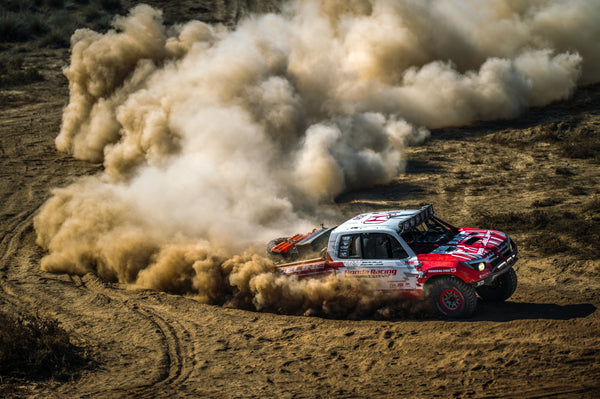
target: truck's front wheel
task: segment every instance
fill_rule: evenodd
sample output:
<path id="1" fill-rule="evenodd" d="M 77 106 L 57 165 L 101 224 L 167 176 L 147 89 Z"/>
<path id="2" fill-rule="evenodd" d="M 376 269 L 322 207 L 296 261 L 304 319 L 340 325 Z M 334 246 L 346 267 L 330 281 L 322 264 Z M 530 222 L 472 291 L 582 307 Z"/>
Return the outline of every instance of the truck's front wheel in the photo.
<path id="1" fill-rule="evenodd" d="M 516 273 L 512 267 L 509 271 L 497 277 L 491 285 L 485 285 L 477 288 L 477 293 L 481 298 L 483 300 L 487 302 L 502 302 L 509 298 L 515 292 L 518 282 Z"/>
<path id="2" fill-rule="evenodd" d="M 451 318 L 465 318 L 471 316 L 475 311 L 477 304 L 477 297 L 474 288 L 457 278 L 449 277 L 440 277 L 430 283 L 428 295 L 435 310 L 443 316 Z"/>

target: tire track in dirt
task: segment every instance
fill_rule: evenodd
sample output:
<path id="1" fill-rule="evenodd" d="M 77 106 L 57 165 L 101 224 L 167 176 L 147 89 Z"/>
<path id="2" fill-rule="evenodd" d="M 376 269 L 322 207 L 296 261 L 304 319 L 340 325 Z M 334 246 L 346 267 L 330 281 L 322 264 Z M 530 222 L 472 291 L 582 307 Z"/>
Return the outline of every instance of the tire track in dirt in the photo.
<path id="1" fill-rule="evenodd" d="M 587 394 L 600 391 L 600 385 L 594 386 L 587 386 L 579 388 L 566 387 L 561 385 L 554 385 L 552 386 L 539 386 L 523 388 L 507 387 L 506 392 L 501 391 L 486 397 L 501 398 L 510 398 L 537 399 L 554 398 L 583 397 L 588 397 Z"/>
<path id="2" fill-rule="evenodd" d="M 25 234 L 33 229 L 33 218 L 36 210 L 24 210 L 8 221 L 4 223 L 4 235 L 0 241 L 0 270 L 6 269 L 8 266 L 8 260 L 16 254 Z"/>
<path id="3" fill-rule="evenodd" d="M 12 308 L 18 309 L 20 302 L 18 297 L 14 293 L 12 289 L 5 284 L 0 284 L 0 302 L 3 306 L 3 310 L 5 311 L 9 310 L 6 308 L 9 306 Z"/>
<path id="4" fill-rule="evenodd" d="M 141 398 L 146 397 L 155 397 L 158 391 L 175 389 L 185 383 L 193 371 L 192 339 L 188 330 L 181 322 L 168 317 L 168 310 L 162 309 L 164 313 L 149 303 L 148 298 L 135 291 L 128 291 L 120 292 L 124 289 L 109 287 L 97 277 L 93 275 L 86 275 L 85 280 L 78 276 L 70 276 L 75 286 L 89 294 L 95 293 L 103 295 L 113 302 L 120 303 L 130 311 L 146 321 L 154 327 L 150 330 L 159 336 L 159 341 L 162 345 L 160 362 L 155 366 L 158 371 L 157 377 L 136 386 L 126 387 L 106 387 L 105 391 L 92 393 L 93 395 L 110 396 L 126 394 Z"/>
<path id="5" fill-rule="evenodd" d="M 164 365 L 167 370 L 156 383 L 166 385 L 181 378 L 183 366 L 183 360 L 181 356 L 181 347 L 178 336 L 174 327 L 170 325 L 160 316 L 156 312 L 152 311 L 148 308 L 142 308 L 137 305 L 133 305 L 136 312 L 146 318 L 155 325 L 165 345 L 165 352 L 164 350 L 165 360 Z"/>
<path id="6" fill-rule="evenodd" d="M 32 227 L 32 220 L 34 212 L 30 210 L 26 210 L 14 215 L 3 215 L 4 222 L 2 227 L 3 235 L 0 241 L 0 300 L 5 304 L 10 304 L 11 307 L 18 308 L 21 302 L 18 296 L 13 291 L 6 280 L 8 280 L 7 274 L 9 270 L 9 260 L 15 257 L 22 239 L 28 229 Z"/>
<path id="7" fill-rule="evenodd" d="M 33 219 L 45 198 L 49 196 L 50 188 L 62 184 L 74 176 L 96 173 L 102 167 L 56 155 L 52 137 L 45 132 L 54 130 L 60 121 L 60 113 L 35 119 L 39 107 L 33 106 L 26 113 L 22 108 L 3 116 L 3 134 L 0 142 L 3 158 L 0 162 L 4 182 L 0 195 L 4 205 L 0 213 L 2 224 L 0 228 L 0 303 L 7 311 L 21 313 L 39 312 L 41 316 L 55 318 L 78 343 L 96 352 L 100 362 L 105 361 L 107 369 L 117 368 L 124 371 L 130 378 L 120 376 L 116 379 L 107 374 L 98 381 L 93 375 L 89 375 L 89 385 L 82 389 L 69 383 L 56 389 L 58 396 L 120 396 L 155 397 L 157 391 L 184 383 L 192 372 L 190 349 L 191 337 L 185 326 L 174 318 L 175 312 L 146 300 L 136 291 L 112 287 L 93 276 L 50 275 L 38 269 L 42 251 L 35 243 Z M 134 352 L 139 347 L 150 350 L 160 360 L 150 364 L 155 359 L 145 360 L 149 353 Z M 116 326 L 104 327 L 107 314 L 117 318 Z M 142 332 L 134 337 L 140 342 L 128 344 L 129 334 L 137 328 Z M 115 333 L 119 334 L 123 329 L 123 337 L 110 337 Z M 137 376 L 135 367 L 143 369 Z M 115 353 L 105 355 L 107 348 Z M 95 300 L 96 306 L 86 306 Z M 102 301 L 108 304 L 102 307 Z"/>

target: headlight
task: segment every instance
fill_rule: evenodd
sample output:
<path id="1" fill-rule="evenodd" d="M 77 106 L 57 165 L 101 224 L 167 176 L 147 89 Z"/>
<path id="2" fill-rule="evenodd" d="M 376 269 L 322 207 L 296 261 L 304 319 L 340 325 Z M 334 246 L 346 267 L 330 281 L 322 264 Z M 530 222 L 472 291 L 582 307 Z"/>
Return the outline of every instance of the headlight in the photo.
<path id="1" fill-rule="evenodd" d="M 462 264 L 469 267 L 474 270 L 481 272 L 483 272 L 487 267 L 488 266 L 486 262 L 482 261 L 476 262 L 478 261 L 473 261 L 475 262 L 461 262 L 461 264 Z"/>

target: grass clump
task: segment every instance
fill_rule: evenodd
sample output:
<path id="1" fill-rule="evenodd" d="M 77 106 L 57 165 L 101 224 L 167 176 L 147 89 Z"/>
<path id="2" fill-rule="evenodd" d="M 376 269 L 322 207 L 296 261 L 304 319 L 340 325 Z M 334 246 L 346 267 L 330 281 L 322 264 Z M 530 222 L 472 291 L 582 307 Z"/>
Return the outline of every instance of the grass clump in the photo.
<path id="1" fill-rule="evenodd" d="M 23 42 L 28 41 L 43 35 L 50 30 L 42 15 L 30 12 L 31 11 L 17 12 L 8 11 L 0 9 L 0 42 Z"/>
<path id="2" fill-rule="evenodd" d="M 100 4 L 102 8 L 108 11 L 121 11 L 122 9 L 122 5 L 120 0 L 100 0 Z"/>
<path id="3" fill-rule="evenodd" d="M 547 207 L 551 207 L 559 204 L 562 203 L 562 199 L 557 198 L 548 197 L 540 200 L 535 200 L 532 204 L 532 206 L 536 208 Z"/>
<path id="4" fill-rule="evenodd" d="M 110 28 L 110 23 L 116 14 L 121 14 L 125 11 L 121 0 L 74 0 L 70 1 L 58 0 L 6 0 L 0 3 L 0 43 L 14 43 L 33 42 L 40 47 L 61 48 L 68 48 L 70 44 L 70 37 L 77 28 L 88 28 L 98 31 L 103 31 Z"/>
<path id="5" fill-rule="evenodd" d="M 17 56 L 12 57 L 7 57 L 0 60 L 0 88 L 7 88 L 12 86 L 23 85 L 43 80 L 43 77 L 37 68 L 26 68 L 23 66 L 24 58 Z"/>
<path id="6" fill-rule="evenodd" d="M 504 231 L 510 234 L 519 233 L 526 236 L 522 243 L 526 250 L 543 255 L 569 254 L 580 258 L 593 260 L 600 259 L 600 248 L 598 244 L 600 240 L 600 199 L 595 198 L 588 201 L 581 206 L 580 211 L 576 213 L 559 209 L 546 202 L 534 202 L 533 206 L 538 209 L 497 213 L 487 212 L 481 212 L 474 216 L 475 222 L 479 226 Z"/>
<path id="7" fill-rule="evenodd" d="M 21 378 L 47 378 L 66 379 L 72 376 L 73 371 L 83 366 L 86 362 L 79 348 L 71 343 L 68 333 L 60 327 L 57 321 L 30 315 L 16 315 L 0 312 L 0 367 L 0 376 L 5 376 Z"/>

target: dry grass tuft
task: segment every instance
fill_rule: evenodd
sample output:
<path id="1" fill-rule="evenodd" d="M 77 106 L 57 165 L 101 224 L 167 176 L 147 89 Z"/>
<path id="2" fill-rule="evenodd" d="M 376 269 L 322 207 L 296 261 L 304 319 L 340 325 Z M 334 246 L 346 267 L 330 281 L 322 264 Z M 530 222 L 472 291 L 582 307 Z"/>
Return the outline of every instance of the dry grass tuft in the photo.
<path id="1" fill-rule="evenodd" d="M 0 60 L 0 89 L 18 85 L 27 84 L 43 80 L 44 79 L 37 68 L 33 67 L 25 68 L 23 65 L 23 57 L 15 56 L 13 57 L 8 57 Z"/>
<path id="2" fill-rule="evenodd" d="M 85 365 L 86 361 L 81 349 L 71 344 L 69 335 L 59 326 L 57 321 L 30 315 L 24 315 L 14 316 L 6 313 L 0 312 L 0 367 L 0 376 L 6 376 L 24 378 L 47 378 L 66 379 L 72 377 L 74 371 Z"/>
<path id="3" fill-rule="evenodd" d="M 537 201 L 532 205 L 537 209 L 499 213 L 487 212 L 479 212 L 474 219 L 477 225 L 486 228 L 491 228 L 504 231 L 510 234 L 519 233 L 528 235 L 521 244 L 529 251 L 548 256 L 549 255 L 568 254 L 583 259 L 596 260 L 600 259 L 600 249 L 597 244 L 600 240 L 600 198 L 593 198 L 584 203 L 577 213 L 563 210 L 553 206 L 547 201 Z M 541 206 L 544 210 L 539 209 Z"/>
<path id="4" fill-rule="evenodd" d="M 42 47 L 59 48 L 68 48 L 70 44 L 70 37 L 77 28 L 88 28 L 99 31 L 106 31 L 110 26 L 110 22 L 115 15 L 124 13 L 125 10 L 121 0 L 77 0 L 69 2 L 62 0 L 5 0 L 0 5 L 0 43 L 21 43 L 30 42 Z"/>

